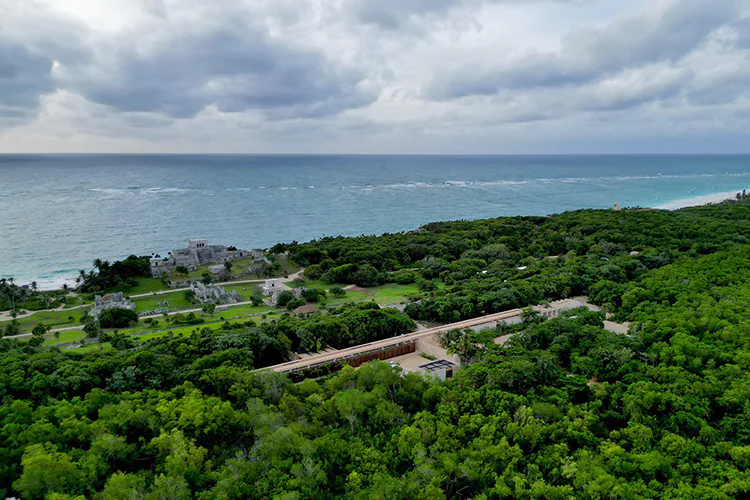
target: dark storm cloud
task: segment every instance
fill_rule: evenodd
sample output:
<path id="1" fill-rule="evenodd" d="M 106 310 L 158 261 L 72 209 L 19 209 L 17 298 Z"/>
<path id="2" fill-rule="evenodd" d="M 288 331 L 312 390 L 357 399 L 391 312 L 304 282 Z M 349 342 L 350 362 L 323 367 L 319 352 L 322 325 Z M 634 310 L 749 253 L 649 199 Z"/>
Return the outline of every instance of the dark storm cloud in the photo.
<path id="1" fill-rule="evenodd" d="M 614 21 L 604 29 L 579 30 L 562 38 L 560 53 L 532 53 L 516 60 L 484 61 L 479 70 L 475 66 L 463 68 L 435 81 L 430 91 L 431 96 L 438 99 L 450 99 L 473 95 L 492 95 L 503 89 L 554 88 L 583 85 L 630 68 L 636 68 L 656 63 L 675 63 L 698 47 L 712 31 L 736 18 L 739 4 L 735 1 L 709 2 L 702 0 L 688 0 L 675 3 L 657 15 L 650 13 Z"/>
<path id="2" fill-rule="evenodd" d="M 69 23 L 42 10 L 32 2 L 13 4 L 0 4 L 0 65 L 0 125 L 15 124 L 19 120 L 33 117 L 38 109 L 41 95 L 54 91 L 56 87 L 53 75 L 53 67 L 56 60 L 75 67 L 87 60 L 90 55 L 79 35 L 79 26 Z"/>
<path id="3" fill-rule="evenodd" d="M 533 3 L 537 4 L 570 2 L 575 0 L 346 0 L 345 9 L 357 22 L 373 25 L 383 29 L 394 31 L 405 30 L 410 23 L 424 18 L 445 16 L 453 9 L 466 6 L 480 7 L 486 3 L 493 3 L 524 4 Z"/>
<path id="4" fill-rule="evenodd" d="M 357 84 L 365 75 L 352 69 L 338 66 L 319 53 L 310 50 L 296 49 L 273 40 L 259 27 L 227 19 L 225 23 L 217 23 L 197 31 L 174 31 L 154 46 L 140 50 L 132 45 L 124 44 L 111 54 L 104 73 L 95 66 L 86 72 L 70 75 L 67 85 L 91 101 L 109 106 L 120 111 L 159 112 L 175 118 L 192 117 L 207 106 L 215 105 L 220 112 L 240 112 L 254 109 L 263 111 L 272 118 L 289 116 L 308 117 L 334 114 L 348 108 L 368 103 L 375 97 L 357 90 Z"/>
<path id="5" fill-rule="evenodd" d="M 413 16 L 422 16 L 434 13 L 444 12 L 465 2 L 461 0 L 413 0 L 409 1 L 397 0 L 353 0 L 348 2 L 346 8 L 359 22 L 376 25 L 381 28 L 393 30 L 399 30 Z"/>

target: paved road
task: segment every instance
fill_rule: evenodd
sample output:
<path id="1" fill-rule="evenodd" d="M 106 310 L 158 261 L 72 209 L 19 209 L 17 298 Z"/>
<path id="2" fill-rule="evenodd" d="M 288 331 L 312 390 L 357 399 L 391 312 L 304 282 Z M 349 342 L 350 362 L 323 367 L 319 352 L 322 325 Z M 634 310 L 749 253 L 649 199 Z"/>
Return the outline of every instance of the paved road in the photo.
<path id="1" fill-rule="evenodd" d="M 522 309 L 513 309 L 506 311 L 492 314 L 472 319 L 423 330 L 400 336 L 344 349 L 329 353 L 323 352 L 303 359 L 299 359 L 261 369 L 284 373 L 292 372 L 326 363 L 334 362 L 376 350 L 431 336 L 437 333 L 457 329 L 470 328 L 513 318 L 520 318 Z M 552 308 L 559 307 L 574 307 L 577 303 L 593 310 L 599 310 L 596 306 L 589 304 L 586 297 L 579 297 L 574 300 L 566 300 L 556 301 L 551 304 Z M 605 320 L 604 328 L 613 332 L 623 334 L 628 332 L 628 323 L 620 324 Z M 512 335 L 506 335 L 494 340 L 499 344 L 505 343 Z"/>
<path id="2" fill-rule="evenodd" d="M 333 362 L 361 354 L 407 342 L 411 342 L 441 332 L 472 327 L 521 316 L 521 308 L 488 315 L 472 319 L 449 324 L 416 332 L 353 347 L 330 353 L 323 353 L 318 356 L 295 360 L 270 367 L 266 367 L 260 370 L 271 370 L 281 373 L 286 373 L 326 363 Z"/>

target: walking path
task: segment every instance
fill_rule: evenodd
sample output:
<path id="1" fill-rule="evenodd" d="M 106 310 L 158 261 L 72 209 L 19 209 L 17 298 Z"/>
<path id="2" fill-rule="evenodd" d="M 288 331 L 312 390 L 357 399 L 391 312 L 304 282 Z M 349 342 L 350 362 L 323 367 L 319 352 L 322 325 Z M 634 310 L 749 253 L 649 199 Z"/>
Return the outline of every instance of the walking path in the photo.
<path id="1" fill-rule="evenodd" d="M 68 311 L 81 308 L 92 307 L 92 304 L 83 304 L 67 308 L 61 307 L 36 311 L 30 311 L 16 316 L 19 320 L 40 312 L 49 312 Z M 132 295 L 128 298 L 147 297 L 157 295 L 186 291 L 191 288 L 186 287 L 184 288 L 172 289 Z M 283 288 L 290 289 L 287 284 L 302 276 L 304 269 L 299 269 L 301 270 L 287 277 L 279 278 Z M 263 283 L 266 280 L 260 279 L 253 280 L 242 280 L 216 283 L 216 285 L 223 286 L 229 285 L 259 283 Z M 218 305 L 216 309 L 224 309 L 235 306 L 252 304 L 251 300 L 230 304 Z M 82 326 L 73 326 L 50 330 L 51 333 L 83 329 Z M 167 313 L 167 315 L 195 312 L 202 312 L 202 308 L 179 310 Z M 9 312 L 0 312 L 0 321 L 11 320 L 12 318 Z M 138 319 L 143 319 L 163 317 L 163 313 L 154 315 L 142 316 Z M 6 337 L 7 338 L 24 338 L 32 335 L 29 333 Z"/>
<path id="2" fill-rule="evenodd" d="M 438 333 L 458 329 L 472 328 L 488 324 L 496 324 L 501 321 L 520 320 L 522 312 L 521 308 L 502 312 L 422 330 L 399 336 L 332 352 L 324 350 L 308 355 L 303 358 L 261 369 L 284 373 L 302 370 L 323 364 L 340 361 L 407 342 L 411 342 L 430 337 Z M 566 309 L 582 306 L 598 311 L 598 307 L 588 303 L 588 297 L 578 297 L 554 302 L 543 308 L 556 310 L 560 312 Z M 605 320 L 604 328 L 616 333 L 625 334 L 628 330 L 628 323 L 620 324 Z M 514 334 L 508 334 L 495 339 L 495 343 L 503 344 Z"/>

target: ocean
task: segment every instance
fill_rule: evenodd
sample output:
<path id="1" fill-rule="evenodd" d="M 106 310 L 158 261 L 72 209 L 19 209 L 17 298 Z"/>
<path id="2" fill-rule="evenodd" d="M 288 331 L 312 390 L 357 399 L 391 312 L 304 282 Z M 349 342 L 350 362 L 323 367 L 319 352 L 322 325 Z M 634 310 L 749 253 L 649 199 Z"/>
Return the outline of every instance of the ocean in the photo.
<path id="1" fill-rule="evenodd" d="M 427 222 L 515 215 L 543 215 L 582 208 L 607 208 L 613 205 L 676 208 L 687 199 L 750 188 L 750 156 L 513 156 L 269 155 L 0 155 L 0 275 L 24 284 L 36 279 L 41 287 L 57 286 L 75 277 L 79 268 L 89 269 L 94 258 L 116 260 L 131 254 L 147 255 L 184 247 L 189 238 L 207 237 L 211 243 L 263 249 L 278 242 L 305 241 L 323 236 L 373 234 L 411 230 Z"/>

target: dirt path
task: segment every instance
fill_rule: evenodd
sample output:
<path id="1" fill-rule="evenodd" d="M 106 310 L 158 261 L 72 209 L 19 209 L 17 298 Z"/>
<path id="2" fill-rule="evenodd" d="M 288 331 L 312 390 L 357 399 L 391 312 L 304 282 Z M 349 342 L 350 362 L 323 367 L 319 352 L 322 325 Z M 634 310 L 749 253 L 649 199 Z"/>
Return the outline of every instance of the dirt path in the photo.
<path id="1" fill-rule="evenodd" d="M 147 297 L 149 296 L 165 294 L 189 290 L 189 287 L 184 287 L 182 288 L 178 288 L 166 290 L 162 290 L 153 292 L 131 295 L 128 297 L 131 298 Z M 264 283 L 266 279 L 253 279 L 251 280 L 242 280 L 223 282 L 212 283 L 219 286 L 224 286 L 240 284 L 260 283 Z M 303 269 L 287 277 L 278 278 L 281 282 L 283 284 L 290 282 L 297 278 L 301 277 L 304 269 Z"/>
<path id="2" fill-rule="evenodd" d="M 28 311 L 24 313 L 17 315 L 16 319 L 20 320 L 31 316 L 37 313 L 42 312 L 53 312 L 68 311 L 82 308 L 87 307 L 91 307 L 91 304 L 80 304 L 80 305 L 69 307 L 67 308 L 63 306 L 57 308 L 32 311 Z M 5 321 L 9 321 L 13 319 L 9 311 L 0 312 L 0 322 Z"/>
<path id="3" fill-rule="evenodd" d="M 32 311 L 17 315 L 18 320 L 26 318 L 40 312 L 53 312 L 68 311 L 83 308 L 91 307 L 93 305 L 89 303 L 66 308 L 61 306 L 57 308 Z M 133 298 L 146 297 L 190 290 L 189 287 L 179 288 L 132 295 L 128 297 Z M 255 279 L 251 280 L 243 280 L 215 283 L 216 285 L 223 286 L 241 284 L 264 283 L 265 279 Z M 286 284 L 302 276 L 304 269 L 285 278 L 279 278 L 285 289 L 291 289 Z M 0 322 L 5 321 L 9 321 L 13 319 L 9 312 L 0 312 Z M 236 303 L 217 306 L 217 309 L 240 305 L 246 305 L 251 302 Z M 189 310 L 181 310 L 168 313 L 170 315 L 178 313 L 198 312 L 202 309 L 191 309 Z M 67 327 L 64 328 L 52 330 L 50 332 L 80 329 L 80 327 Z M 20 336 L 13 336 L 7 338 L 23 338 L 31 334 L 20 334 Z M 162 316 L 162 315 L 142 316 L 143 319 Z"/>

